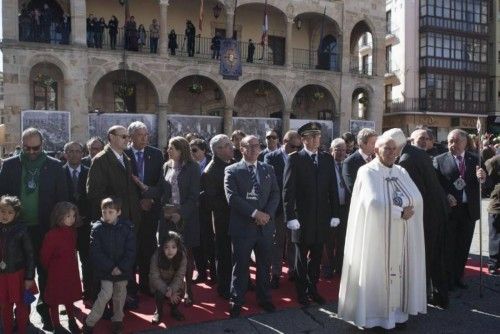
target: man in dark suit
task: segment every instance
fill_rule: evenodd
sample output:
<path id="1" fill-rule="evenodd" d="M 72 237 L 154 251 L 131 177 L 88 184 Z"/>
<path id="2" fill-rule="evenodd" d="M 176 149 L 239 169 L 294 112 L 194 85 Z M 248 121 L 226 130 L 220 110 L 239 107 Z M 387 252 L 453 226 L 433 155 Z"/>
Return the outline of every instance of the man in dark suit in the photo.
<path id="1" fill-rule="evenodd" d="M 337 138 L 332 141 L 330 148 L 330 153 L 334 160 L 335 168 L 335 172 L 339 202 L 339 212 L 338 216 L 340 220 L 340 224 L 330 231 L 330 234 L 325 244 L 326 252 L 326 265 L 323 271 L 325 278 L 333 278 L 334 273 L 341 275 L 342 270 L 344 249 L 346 232 L 350 200 L 350 194 L 345 185 L 342 175 L 342 165 L 347 155 L 347 145 L 344 139 L 340 138 Z"/>
<path id="2" fill-rule="evenodd" d="M 318 304 L 324 304 L 325 300 L 317 291 L 317 284 L 320 272 L 320 266 L 324 243 L 331 227 L 338 226 L 339 203 L 336 178 L 333 159 L 329 154 L 319 151 L 321 135 L 321 124 L 314 122 L 310 122 L 299 128 L 298 132 L 304 145 L 303 150 L 290 155 L 284 171 L 283 199 L 285 219 L 288 228 L 292 230 L 292 241 L 295 245 L 295 270 L 297 277 L 295 281 L 299 302 L 303 305 L 309 305 L 309 297 Z"/>
<path id="3" fill-rule="evenodd" d="M 92 269 L 89 260 L 89 251 L 91 223 L 89 215 L 89 208 L 86 190 L 86 185 L 89 168 L 82 164 L 83 146 L 78 142 L 73 141 L 65 144 L 64 149 L 64 153 L 67 163 L 63 166 L 66 176 L 66 181 L 69 194 L 69 201 L 78 207 L 80 218 L 82 224 L 78 229 L 77 248 L 80 258 L 82 271 L 83 291 L 84 300 L 88 300 L 92 298 Z"/>
<path id="4" fill-rule="evenodd" d="M 248 287 L 250 254 L 254 251 L 256 256 L 257 274 L 256 292 L 259 306 L 268 312 L 274 311 L 275 307 L 271 300 L 269 285 L 269 271 L 271 256 L 272 240 L 275 229 L 273 219 L 280 200 L 278 187 L 275 174 L 272 167 L 257 160 L 260 149 L 260 144 L 257 137 L 250 135 L 242 139 L 241 143 L 242 161 L 225 168 L 224 188 L 230 211 L 229 234 L 231 238 L 233 253 L 233 267 L 231 288 L 232 302 L 230 313 L 231 317 L 238 317 L 244 302 L 244 295 Z"/>
<path id="5" fill-rule="evenodd" d="M 342 174 L 343 174 L 344 181 L 349 192 L 352 193 L 354 185 L 358 170 L 362 166 L 366 163 L 372 161 L 374 154 L 374 147 L 377 136 L 376 132 L 372 129 L 364 128 L 357 134 L 357 140 L 359 149 L 353 153 L 344 161 L 343 166 Z"/>
<path id="6" fill-rule="evenodd" d="M 132 169 L 132 173 L 140 179 L 146 186 L 156 186 L 162 174 L 163 160 L 163 156 L 160 150 L 149 145 L 149 131 L 145 124 L 139 121 L 135 121 L 129 125 L 128 130 L 131 140 L 129 147 L 123 152 L 130 158 Z M 139 275 L 139 288 L 142 293 L 146 294 L 150 294 L 149 283 L 149 276 L 150 260 L 157 247 L 156 235 L 161 208 L 159 201 L 143 198 L 140 199 L 141 213 L 141 223 L 137 230 L 137 263 Z"/>
<path id="7" fill-rule="evenodd" d="M 279 147 L 279 137 L 277 131 L 273 129 L 266 131 L 266 148 L 260 152 L 258 159 L 260 161 L 264 161 L 264 159 L 265 155 L 278 149 Z"/>
<path id="8" fill-rule="evenodd" d="M 205 192 L 200 188 L 199 207 L 200 235 L 200 245 L 192 249 L 198 275 L 195 281 L 197 283 L 206 283 L 204 282 L 214 283 L 216 279 L 215 254 L 214 235 L 212 224 L 212 218 L 210 212 L 210 207 Z M 212 159 L 206 141 L 197 137 L 189 142 L 190 149 L 193 160 L 198 163 L 201 175 Z M 207 269 L 210 269 L 210 280 L 208 282 Z"/>
<path id="9" fill-rule="evenodd" d="M 46 282 L 46 272 L 39 261 L 40 250 L 44 236 L 50 227 L 50 215 L 52 210 L 57 202 L 68 200 L 67 184 L 63 181 L 65 177 L 61 162 L 47 155 L 43 149 L 43 140 L 41 132 L 34 128 L 28 128 L 22 132 L 22 151 L 20 155 L 6 159 L 0 172 L 0 196 L 5 195 L 17 196 L 21 200 L 22 206 L 20 218 L 26 223 L 33 245 L 38 275 L 38 286 L 41 292 L 41 297 L 36 308 L 42 319 L 44 329 L 48 331 L 53 330 L 47 306 L 43 301 Z"/>
<path id="10" fill-rule="evenodd" d="M 405 168 L 421 193 L 424 203 L 424 219 L 423 217 L 425 242 L 427 289 L 428 299 L 430 303 L 446 308 L 449 301 L 447 287 L 444 258 L 445 230 L 448 217 L 448 204 L 443 190 L 439 183 L 436 172 L 433 167 L 432 161 L 421 142 L 426 142 L 420 137 L 428 135 L 425 130 L 417 130 L 421 131 L 414 141 L 415 145 L 420 144 L 422 148 L 408 144 L 407 139 L 404 133 L 401 129 L 390 129 L 382 135 L 392 138 L 396 143 L 398 147 L 398 164 Z"/>
<path id="11" fill-rule="evenodd" d="M 89 169 L 93 158 L 98 153 L 103 150 L 105 144 L 101 138 L 99 137 L 92 137 L 87 141 L 86 146 L 88 153 L 88 155 L 83 158 L 82 159 L 82 165 L 87 166 Z"/>
<path id="12" fill-rule="evenodd" d="M 459 129 L 454 129 L 448 135 L 448 145 L 449 151 L 435 157 L 433 162 L 441 185 L 446 193 L 448 202 L 451 209 L 446 233 L 447 245 L 447 254 L 446 258 L 449 284 L 450 290 L 456 286 L 463 289 L 468 288 L 462 279 L 470 248 L 476 220 L 480 219 L 480 199 L 478 177 L 483 183 L 487 175 L 478 165 L 478 158 L 465 150 L 467 143 L 467 133 Z"/>
<path id="13" fill-rule="evenodd" d="M 271 288 L 275 289 L 279 288 L 279 280 L 281 276 L 283 256 L 285 255 L 285 259 L 289 269 L 289 278 L 292 274 L 295 260 L 294 251 L 294 247 L 290 239 L 291 234 L 287 234 L 287 230 L 284 218 L 284 213 L 282 201 L 283 180 L 284 168 L 290 154 L 297 151 L 301 148 L 301 141 L 297 131 L 291 130 L 285 134 L 283 141 L 283 145 L 278 149 L 264 156 L 264 162 L 273 166 L 280 191 L 280 202 L 275 217 L 276 231 L 274 237 L 274 245 L 272 254 L 271 273 Z"/>
<path id="14" fill-rule="evenodd" d="M 213 159 L 206 167 L 201 176 L 201 182 L 200 189 L 204 196 L 208 210 L 208 216 L 213 218 L 213 227 L 215 235 L 215 242 L 217 289 L 219 295 L 226 299 L 230 299 L 231 269 L 231 241 L 228 233 L 230 213 L 229 206 L 225 196 L 224 187 L 224 169 L 235 162 L 233 158 L 233 145 L 230 140 L 226 135 L 220 134 L 213 137 L 210 142 L 210 147 L 213 155 Z"/>

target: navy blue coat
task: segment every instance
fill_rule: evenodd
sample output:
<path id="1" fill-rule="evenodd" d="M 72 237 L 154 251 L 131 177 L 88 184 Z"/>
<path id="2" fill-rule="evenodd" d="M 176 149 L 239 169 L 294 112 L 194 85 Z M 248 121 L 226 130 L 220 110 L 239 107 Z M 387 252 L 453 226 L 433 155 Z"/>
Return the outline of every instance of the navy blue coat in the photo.
<path id="1" fill-rule="evenodd" d="M 133 225 L 130 221 L 123 219 L 119 219 L 116 224 L 112 225 L 98 220 L 93 224 L 91 233 L 90 250 L 90 258 L 93 265 L 93 272 L 96 278 L 100 280 L 119 281 L 127 280 L 132 277 L 133 268 L 136 258 L 136 239 L 133 229 Z M 111 273 L 116 266 L 122 271 L 122 275 L 112 276 Z"/>
<path id="2" fill-rule="evenodd" d="M 278 186 L 280 191 L 280 200 L 279 205 L 276 212 L 276 215 L 283 215 L 283 202 L 282 198 L 283 184 L 283 179 L 285 164 L 285 159 L 284 155 L 287 154 L 280 148 L 269 153 L 264 156 L 264 162 L 272 166 L 274 169 Z"/>

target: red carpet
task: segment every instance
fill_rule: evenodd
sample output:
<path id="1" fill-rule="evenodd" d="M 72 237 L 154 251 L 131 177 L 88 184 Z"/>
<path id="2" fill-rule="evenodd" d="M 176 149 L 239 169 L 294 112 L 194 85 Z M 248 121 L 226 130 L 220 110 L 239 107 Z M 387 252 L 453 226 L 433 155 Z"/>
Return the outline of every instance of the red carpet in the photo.
<path id="1" fill-rule="evenodd" d="M 143 330 L 163 328 L 167 328 L 201 322 L 225 319 L 229 318 L 229 302 L 219 297 L 217 293 L 215 285 L 211 286 L 204 284 L 198 284 L 193 289 L 195 304 L 191 307 L 180 306 L 179 308 L 184 314 L 187 320 L 181 321 L 177 321 L 170 317 L 169 312 L 169 308 L 165 305 L 163 321 L 160 325 L 154 325 L 150 322 L 155 309 L 154 299 L 140 294 L 140 306 L 138 310 L 130 311 L 125 312 L 124 324 L 125 328 L 125 333 L 134 333 Z M 278 310 L 301 306 L 296 301 L 296 294 L 293 282 L 288 282 L 285 267 L 283 276 L 280 282 L 280 288 L 276 290 L 271 290 L 273 302 Z M 336 301 L 338 297 L 339 279 L 337 275 L 333 280 L 320 280 L 318 287 L 320 294 L 329 302 Z M 245 296 L 246 302 L 241 315 L 243 317 L 263 312 L 258 306 L 254 292 L 250 291 Z M 94 333 L 109 333 L 111 330 L 111 321 L 100 320 L 94 329 Z M 91 310 L 85 309 L 81 301 L 74 305 L 82 312 L 77 317 L 81 320 Z M 251 268 L 251 277 L 255 284 L 255 268 Z"/>

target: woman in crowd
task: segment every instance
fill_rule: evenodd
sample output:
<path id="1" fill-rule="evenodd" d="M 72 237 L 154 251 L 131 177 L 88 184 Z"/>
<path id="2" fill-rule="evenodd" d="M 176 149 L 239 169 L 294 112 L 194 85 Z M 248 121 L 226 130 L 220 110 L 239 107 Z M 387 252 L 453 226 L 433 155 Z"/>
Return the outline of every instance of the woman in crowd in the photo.
<path id="1" fill-rule="evenodd" d="M 115 15 L 112 15 L 111 19 L 108 22 L 108 26 L 107 24 L 108 29 L 108 33 L 110 38 L 110 46 L 112 50 L 116 49 L 116 44 L 118 29 L 119 22 Z"/>
<path id="2" fill-rule="evenodd" d="M 186 293 L 185 304 L 190 307 L 193 303 L 192 285 L 194 264 L 193 253 L 193 248 L 200 246 L 199 208 L 200 176 L 199 165 L 192 160 L 189 144 L 185 138 L 181 137 L 174 137 L 169 140 L 168 151 L 169 159 L 165 164 L 163 168 L 163 176 L 157 186 L 150 188 L 143 184 L 139 179 L 135 178 L 136 182 L 143 191 L 143 197 L 162 197 L 162 203 L 175 208 L 175 212 L 169 213 L 171 222 L 176 226 L 183 239 L 186 248 L 187 260 L 186 285 Z M 160 220 L 159 227 L 159 243 L 162 244 L 173 224 L 168 224 L 164 217 Z"/>

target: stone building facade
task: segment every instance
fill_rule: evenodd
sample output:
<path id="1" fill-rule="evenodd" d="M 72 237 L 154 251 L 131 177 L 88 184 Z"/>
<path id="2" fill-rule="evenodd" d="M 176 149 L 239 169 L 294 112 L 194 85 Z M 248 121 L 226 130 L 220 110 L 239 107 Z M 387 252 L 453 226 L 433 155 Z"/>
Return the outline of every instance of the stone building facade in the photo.
<path id="1" fill-rule="evenodd" d="M 375 121 L 377 131 L 382 129 L 385 62 L 386 0 L 353 1 L 291 0 L 267 0 L 267 10 L 264 0 L 205 0 L 202 32 L 198 26 L 199 1 L 177 0 L 129 0 L 128 14 L 117 0 L 45 0 L 72 18 L 69 45 L 26 40 L 26 31 L 20 22 L 20 12 L 34 6 L 37 1 L 3 0 L 3 12 L 4 112 L 2 116 L 7 127 L 6 148 L 10 149 L 20 141 L 21 110 L 34 109 L 53 109 L 71 112 L 71 133 L 74 140 L 85 141 L 88 137 L 88 114 L 95 110 L 107 113 L 121 111 L 128 105 L 129 112 L 158 114 L 158 132 L 160 145 L 164 145 L 168 137 L 167 120 L 169 114 L 216 115 L 224 117 L 224 132 L 232 132 L 232 119 L 234 115 L 248 117 L 281 117 L 286 131 L 292 118 L 333 120 L 340 132 L 348 131 L 350 119 L 363 119 Z M 91 13 L 108 21 L 112 14 L 117 16 L 122 28 L 126 15 L 133 15 L 148 29 L 152 19 L 156 18 L 161 25 L 158 53 L 149 53 L 147 45 L 140 51 L 125 51 L 120 43 L 120 31 L 116 51 L 109 48 L 106 31 L 102 48 L 88 47 L 86 20 Z M 257 46 L 253 63 L 243 62 L 243 75 L 236 81 L 223 79 L 219 73 L 219 61 L 211 58 L 210 41 L 214 34 L 233 30 L 245 56 L 247 51 L 247 41 L 252 38 Z M 197 50 L 193 58 L 186 55 L 183 36 L 186 18 L 191 19 L 197 29 Z M 371 60 L 369 74 L 358 66 L 360 39 L 368 33 L 371 37 Z M 269 25 L 269 47 L 263 50 L 260 44 L 264 12 L 267 12 Z M 167 36 L 172 28 L 177 31 L 179 48 L 176 55 L 169 54 Z M 364 113 L 358 113 L 359 96 L 366 97 Z M 204 91 L 194 94 L 188 89 L 196 84 L 202 86 Z M 117 96 L 117 91 L 127 91 L 129 86 L 133 88 L 129 97 Z M 326 66 L 323 56 L 327 52 Z M 220 12 L 216 19 L 217 7 Z"/>

